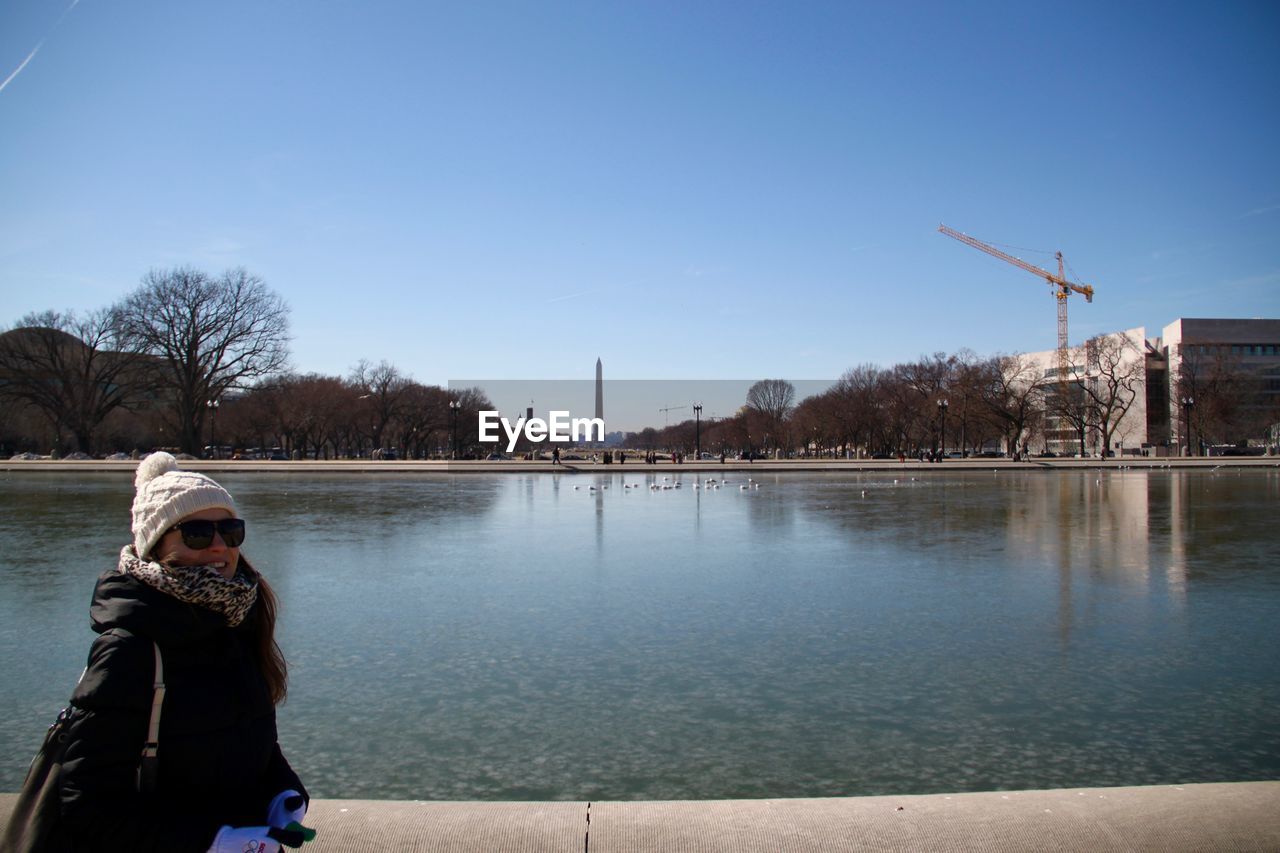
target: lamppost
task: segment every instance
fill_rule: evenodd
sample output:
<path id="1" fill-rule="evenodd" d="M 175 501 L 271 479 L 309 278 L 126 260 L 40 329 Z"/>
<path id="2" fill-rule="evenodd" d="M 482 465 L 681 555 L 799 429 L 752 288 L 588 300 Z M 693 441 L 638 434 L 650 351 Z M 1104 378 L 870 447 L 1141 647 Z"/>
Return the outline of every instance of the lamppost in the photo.
<path id="1" fill-rule="evenodd" d="M 458 455 L 457 434 L 457 425 L 459 410 L 461 406 L 460 402 L 456 400 L 450 400 L 448 404 L 451 411 L 452 421 L 452 457 L 455 461 Z"/>
<path id="2" fill-rule="evenodd" d="M 216 414 L 220 403 L 219 399 L 215 398 L 206 401 L 206 405 L 211 414 L 211 444 L 213 447 L 213 458 L 217 459 L 220 458 L 220 454 L 216 439 Z"/>
<path id="3" fill-rule="evenodd" d="M 1188 456 L 1193 455 L 1193 448 L 1191 436 L 1191 428 L 1190 424 L 1191 416 L 1191 410 L 1194 405 L 1194 399 L 1190 396 L 1183 396 L 1180 401 L 1184 411 L 1185 424 L 1186 454 Z"/>
<path id="4" fill-rule="evenodd" d="M 945 416 L 950 403 L 945 399 L 939 399 L 937 403 L 939 414 L 940 425 L 939 434 L 939 443 L 940 447 L 939 454 L 939 461 L 945 456 Z"/>
<path id="5" fill-rule="evenodd" d="M 700 415 L 703 408 L 700 402 L 694 402 L 692 407 L 695 413 L 695 435 L 696 453 L 695 457 L 696 461 L 701 461 L 700 430 Z"/>

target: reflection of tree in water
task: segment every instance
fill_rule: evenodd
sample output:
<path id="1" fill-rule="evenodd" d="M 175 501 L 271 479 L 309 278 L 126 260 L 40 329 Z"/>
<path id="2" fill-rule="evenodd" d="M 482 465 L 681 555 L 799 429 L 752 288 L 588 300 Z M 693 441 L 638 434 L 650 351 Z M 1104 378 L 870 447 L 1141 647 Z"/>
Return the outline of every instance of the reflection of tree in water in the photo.
<path id="1" fill-rule="evenodd" d="M 242 514 L 268 529 L 286 527 L 297 533 L 357 535 L 360 539 L 387 536 L 457 517 L 474 518 L 491 512 L 501 489 L 501 481 L 495 477 L 467 475 L 437 476 L 407 475 L 288 476 L 268 475 L 226 475 L 221 481 L 236 498 Z"/>
<path id="2" fill-rule="evenodd" d="M 797 503 L 782 491 L 784 482 L 783 478 L 771 478 L 762 486 L 762 490 L 751 491 L 744 496 L 750 498 L 747 504 L 747 515 L 752 529 L 771 531 L 787 529 L 793 526 L 796 520 Z M 738 474 L 738 476 L 729 476 L 729 485 L 721 487 L 740 492 L 739 485 L 748 485 L 749 474 Z"/>
<path id="3" fill-rule="evenodd" d="M 1089 579 L 1108 582 L 1145 580 L 1148 567 L 1148 476 L 1125 472 L 993 472 L 890 476 L 868 476 L 818 486 L 804 500 L 805 509 L 830 520 L 848 535 L 851 549 L 864 549 L 872 543 L 884 543 L 892 553 L 907 552 L 954 571 L 1000 567 L 1009 572 L 1034 571 L 1045 568 L 1058 574 L 1058 627 L 1065 640 L 1076 620 L 1073 579 L 1083 570 Z"/>
<path id="4" fill-rule="evenodd" d="M 92 473 L 72 475 L 60 473 L 8 474 L 0 490 L 0 563 L 11 602 L 55 601 L 62 592 L 73 589 L 77 605 L 87 596 L 86 577 L 115 565 L 121 547 L 131 541 L 129 518 L 134 491 L 132 476 Z"/>
<path id="5" fill-rule="evenodd" d="M 1168 490 L 1171 547 L 1183 557 L 1187 583 L 1219 579 L 1242 573 L 1252 573 L 1263 567 L 1274 567 L 1280 560 L 1280 541 L 1275 534 L 1275 507 L 1280 506 L 1280 472 L 1221 469 L 1171 472 Z"/>
<path id="6" fill-rule="evenodd" d="M 993 488 L 990 476 L 956 475 L 867 474 L 854 477 L 840 477 L 816 484 L 808 482 L 799 503 L 803 513 L 831 521 L 840 531 L 849 535 L 852 546 L 872 540 L 890 540 L 896 547 L 930 549 L 941 546 L 984 542 L 1006 525 L 1019 478 L 1016 474 Z M 1015 481 L 1012 492 L 1009 481 Z"/>

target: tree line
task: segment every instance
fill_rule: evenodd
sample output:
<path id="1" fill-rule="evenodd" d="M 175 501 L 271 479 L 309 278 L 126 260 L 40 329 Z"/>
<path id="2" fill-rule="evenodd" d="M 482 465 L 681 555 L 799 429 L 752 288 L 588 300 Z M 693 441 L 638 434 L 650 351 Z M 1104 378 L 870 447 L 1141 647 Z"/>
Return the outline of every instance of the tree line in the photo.
<path id="1" fill-rule="evenodd" d="M 299 457 L 331 458 L 379 455 L 391 446 L 421 459 L 475 445 L 476 412 L 492 406 L 476 389 L 450 390 L 418 383 L 388 363 L 359 362 L 346 378 L 289 371 L 288 305 L 259 278 L 237 268 L 215 277 L 188 267 L 150 271 L 135 290 L 114 305 L 85 313 L 48 311 L 26 315 L 0 336 L 0 452 L 19 450 L 96 455 L 164 447 L 195 456 L 220 453 L 220 448 L 257 448 Z"/>
<path id="2" fill-rule="evenodd" d="M 763 380 L 750 387 L 745 404 L 732 416 L 701 423 L 696 418 L 658 430 L 644 430 L 631 439 L 641 447 L 698 446 L 703 452 L 732 454 L 895 457 L 952 452 L 977 452 L 997 445 L 1013 454 L 1042 427 L 1046 387 L 1030 360 L 1022 356 L 978 357 L 969 350 L 956 354 L 939 353 L 886 369 L 869 363 L 848 370 L 827 391 L 796 402 L 793 386 L 782 380 Z"/>
<path id="3" fill-rule="evenodd" d="M 477 413 L 494 407 L 480 389 L 448 389 L 419 383 L 390 363 L 361 361 L 344 377 L 290 371 L 288 307 L 261 279 L 238 267 L 214 277 L 188 266 L 149 272 L 134 291 L 114 305 L 85 313 L 45 311 L 23 317 L 0 337 L 0 454 L 24 450 L 97 455 L 163 447 L 198 456 L 248 449 L 313 460 L 397 454 L 410 458 L 468 457 L 493 449 L 478 443 Z M 991 450 L 1018 455 L 1073 443 L 1081 454 L 1112 448 L 1136 429 L 1131 413 L 1144 393 L 1150 406 L 1170 411 L 1170 401 L 1148 388 L 1148 352 L 1124 335 L 1103 335 L 1069 352 L 1070 370 L 1060 373 L 1023 354 L 980 357 L 971 351 L 939 353 L 887 368 L 868 363 L 848 370 L 826 392 L 796 401 L 794 386 L 783 380 L 757 381 L 734 416 L 630 432 L 623 443 L 633 449 L 725 454 L 897 456 Z M 1182 409 L 1191 432 L 1208 443 L 1233 443 L 1259 435 L 1280 417 L 1263 381 L 1227 356 L 1181 359 L 1178 375 L 1162 386 L 1177 398 L 1196 402 Z M 1150 443 L 1169 442 L 1169 425 L 1156 418 L 1146 424 Z"/>
<path id="4" fill-rule="evenodd" d="M 709 453 L 820 456 L 920 457 L 948 452 L 968 455 L 997 452 L 1016 457 L 1054 452 L 1087 455 L 1116 452 L 1119 445 L 1138 450 L 1132 436 L 1142 433 L 1150 446 L 1175 444 L 1187 426 L 1149 415 L 1148 406 L 1163 414 L 1171 410 L 1166 392 L 1178 399 L 1198 398 L 1184 413 L 1198 445 L 1240 444 L 1262 436 L 1280 417 L 1276 381 L 1250 372 L 1235 358 L 1221 353 L 1209 358 L 1184 357 L 1171 382 L 1149 386 L 1152 375 L 1144 344 L 1121 335 L 1100 335 L 1067 352 L 1067 370 L 1022 353 L 981 357 L 967 349 L 955 354 L 938 353 L 888 368 L 868 363 L 848 370 L 826 392 L 795 401 L 794 387 L 782 380 L 763 380 L 750 388 L 745 404 L 732 416 L 708 422 L 694 418 L 660 429 L 647 429 L 628 437 L 628 444 L 643 449 L 690 448 Z"/>

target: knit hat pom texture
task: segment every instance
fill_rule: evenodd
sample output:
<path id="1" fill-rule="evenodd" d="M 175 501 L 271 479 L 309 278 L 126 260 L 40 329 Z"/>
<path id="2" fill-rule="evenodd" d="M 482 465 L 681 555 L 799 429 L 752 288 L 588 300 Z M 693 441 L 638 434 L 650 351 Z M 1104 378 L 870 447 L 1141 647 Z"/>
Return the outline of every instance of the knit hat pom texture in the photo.
<path id="1" fill-rule="evenodd" d="M 139 464 L 135 478 L 135 489 L 141 491 L 143 486 L 157 477 L 169 472 L 178 470 L 177 459 L 172 455 L 164 451 L 152 453 Z"/>

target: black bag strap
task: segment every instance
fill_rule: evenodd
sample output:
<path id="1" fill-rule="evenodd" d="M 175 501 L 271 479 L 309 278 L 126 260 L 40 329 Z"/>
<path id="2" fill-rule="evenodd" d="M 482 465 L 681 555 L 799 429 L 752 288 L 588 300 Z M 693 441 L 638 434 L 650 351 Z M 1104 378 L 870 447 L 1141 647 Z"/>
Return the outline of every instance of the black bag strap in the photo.
<path id="1" fill-rule="evenodd" d="M 147 734 L 136 775 L 136 787 L 139 792 L 149 793 L 154 791 L 158 774 L 159 729 L 166 690 L 164 676 L 163 656 L 157 643 L 153 639 L 154 664 L 153 697 Z M 137 636 L 124 628 L 112 628 L 107 632 L 121 636 L 128 637 Z"/>

